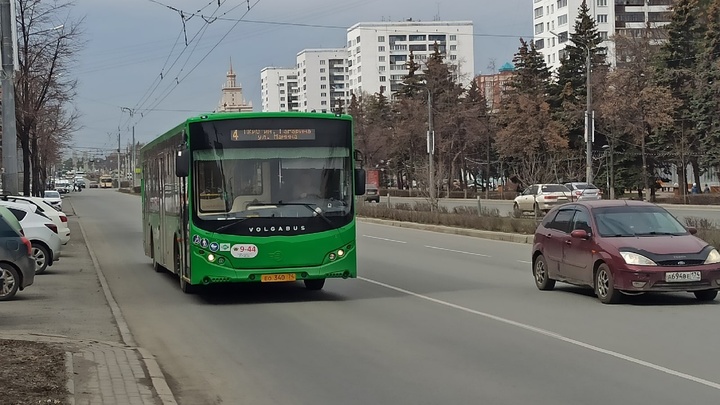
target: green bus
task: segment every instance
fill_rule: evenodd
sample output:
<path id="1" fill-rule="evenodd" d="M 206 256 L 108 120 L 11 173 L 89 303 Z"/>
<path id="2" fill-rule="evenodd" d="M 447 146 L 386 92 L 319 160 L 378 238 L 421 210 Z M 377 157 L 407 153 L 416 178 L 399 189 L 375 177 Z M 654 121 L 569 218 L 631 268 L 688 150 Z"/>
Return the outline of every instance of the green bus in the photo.
<path id="1" fill-rule="evenodd" d="M 155 271 L 169 271 L 178 274 L 181 290 L 189 294 L 201 286 L 223 283 L 254 282 L 290 282 L 302 280 L 309 291 L 322 289 L 327 278 L 355 278 L 357 273 L 356 249 L 355 196 L 365 193 L 365 172 L 362 168 L 362 155 L 353 149 L 353 124 L 351 116 L 321 113 L 215 113 L 190 118 L 146 145 L 140 151 L 142 174 L 141 187 L 145 254 L 152 258 Z"/>

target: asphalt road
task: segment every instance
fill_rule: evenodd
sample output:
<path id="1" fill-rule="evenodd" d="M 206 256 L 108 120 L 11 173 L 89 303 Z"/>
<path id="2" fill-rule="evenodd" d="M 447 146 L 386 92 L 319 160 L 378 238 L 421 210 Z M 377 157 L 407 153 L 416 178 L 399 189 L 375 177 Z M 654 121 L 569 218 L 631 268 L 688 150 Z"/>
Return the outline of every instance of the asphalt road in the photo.
<path id="1" fill-rule="evenodd" d="M 601 305 L 588 290 L 563 285 L 552 292 L 540 292 L 534 287 L 528 262 L 529 247 L 525 245 L 366 224 L 358 225 L 359 280 L 329 280 L 323 292 L 307 292 L 301 284 L 252 285 L 212 290 L 203 295 L 185 295 L 179 290 L 177 279 L 167 274 L 155 274 L 142 251 L 139 198 L 109 190 L 90 189 L 73 195 L 71 202 L 88 234 L 88 238 L 138 344 L 155 353 L 181 404 L 500 404 L 640 404 L 719 403 L 720 386 L 718 337 L 720 301 L 701 305 L 687 294 L 632 297 L 627 305 L 611 306 Z"/>
<path id="2" fill-rule="evenodd" d="M 683 223 L 686 217 L 694 217 L 705 218 L 712 221 L 720 226 L 720 206 L 675 205 L 671 204 L 660 204 Z M 513 200 L 488 200 L 480 199 L 481 206 L 488 209 L 497 209 L 502 216 L 508 215 L 512 212 Z M 478 207 L 478 201 L 471 199 L 440 199 L 440 205 L 452 210 L 456 207 L 460 207 L 464 206 L 471 207 Z M 419 203 L 427 203 L 427 199 L 420 197 L 391 197 L 390 202 L 394 205 L 400 203 L 407 203 L 412 204 Z M 381 197 L 381 204 L 387 204 L 387 197 Z"/>

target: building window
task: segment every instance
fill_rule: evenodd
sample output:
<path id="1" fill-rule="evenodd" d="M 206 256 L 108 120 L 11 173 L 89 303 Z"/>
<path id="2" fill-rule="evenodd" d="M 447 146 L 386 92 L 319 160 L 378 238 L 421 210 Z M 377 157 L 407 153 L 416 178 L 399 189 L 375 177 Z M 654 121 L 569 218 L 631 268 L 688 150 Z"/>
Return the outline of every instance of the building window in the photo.
<path id="1" fill-rule="evenodd" d="M 426 36 L 424 35 L 409 35 L 409 41 L 424 41 L 426 40 Z"/>
<path id="2" fill-rule="evenodd" d="M 325 81 L 327 80 L 326 76 L 321 76 L 320 79 L 321 81 Z"/>
<path id="3" fill-rule="evenodd" d="M 540 34 L 544 32 L 544 24 L 542 23 L 537 23 L 539 24 L 535 24 L 535 33 L 536 35 Z"/>
<path id="4" fill-rule="evenodd" d="M 407 36 L 405 35 L 390 35 L 389 37 L 389 41 L 392 43 L 398 41 L 405 41 L 407 40 Z"/>
<path id="5" fill-rule="evenodd" d="M 599 34 L 600 39 L 604 41 L 608 40 L 608 32 L 606 31 L 600 31 Z"/>
<path id="6" fill-rule="evenodd" d="M 598 14 L 596 18 L 596 21 L 599 23 L 607 23 L 608 19 L 608 18 L 607 14 Z"/>
<path id="7" fill-rule="evenodd" d="M 457 46 L 455 45 L 450 45 L 450 51 L 455 51 L 457 50 Z"/>
<path id="8" fill-rule="evenodd" d="M 379 81 L 382 82 L 386 82 L 386 76 L 379 76 Z"/>
<path id="9" fill-rule="evenodd" d="M 280 94 L 285 94 L 285 90 L 280 90 Z"/>
<path id="10" fill-rule="evenodd" d="M 445 42 L 446 40 L 446 35 L 443 35 L 432 34 L 428 35 L 428 41 L 433 42 Z"/>
<path id="11" fill-rule="evenodd" d="M 450 39 L 448 40 L 452 41 L 456 41 L 457 39 L 456 40 L 456 35 L 450 35 Z"/>
<path id="12" fill-rule="evenodd" d="M 323 92 L 321 93 L 321 97 L 327 97 L 327 93 Z"/>
<path id="13" fill-rule="evenodd" d="M 325 73 L 325 68 L 321 68 L 320 71 L 320 73 Z"/>
<path id="14" fill-rule="evenodd" d="M 282 103 L 280 104 L 281 108 L 285 108 L 286 106 L 286 104 Z"/>
<path id="15" fill-rule="evenodd" d="M 327 85 L 326 84 L 322 84 L 320 88 L 322 89 L 326 89 L 327 87 Z"/>
<path id="16" fill-rule="evenodd" d="M 568 17 L 566 13 L 565 15 L 558 16 L 558 26 L 562 26 L 567 24 L 568 22 Z"/>
<path id="17" fill-rule="evenodd" d="M 359 47 L 356 47 L 355 52 L 356 53 L 360 53 L 361 51 L 361 47 L 357 46 Z"/>
<path id="18" fill-rule="evenodd" d="M 378 46 L 378 52 L 385 52 L 385 46 Z"/>
<path id="19" fill-rule="evenodd" d="M 280 101 L 284 101 L 287 99 L 285 97 L 281 97 L 280 100 Z"/>
<path id="20" fill-rule="evenodd" d="M 382 65 L 378 67 L 379 72 L 382 72 L 386 71 L 386 66 Z"/>
<path id="21" fill-rule="evenodd" d="M 379 56 L 378 61 L 381 62 L 385 62 L 385 56 Z"/>
<path id="22" fill-rule="evenodd" d="M 321 103 L 321 105 L 327 105 L 327 101 L 326 100 L 322 100 Z"/>
<path id="23" fill-rule="evenodd" d="M 320 65 L 325 65 L 326 63 L 326 61 L 324 60 L 320 60 Z"/>
<path id="24" fill-rule="evenodd" d="M 544 39 L 540 39 L 535 41 L 535 47 L 538 51 L 539 50 L 544 48 Z"/>
<path id="25" fill-rule="evenodd" d="M 565 7 L 567 7 L 567 0 L 557 0 L 557 8 L 559 9 Z"/>
<path id="26" fill-rule="evenodd" d="M 357 83 L 360 83 L 361 81 L 361 76 L 358 76 Z"/>
<path id="27" fill-rule="evenodd" d="M 383 36 L 378 36 L 377 38 L 377 42 L 385 42 L 385 37 Z"/>
<path id="28" fill-rule="evenodd" d="M 450 61 L 451 60 L 455 60 L 457 59 L 457 55 L 453 55 L 455 54 L 449 56 Z"/>
<path id="29" fill-rule="evenodd" d="M 597 0 L 597 6 L 602 7 L 607 7 L 607 0 Z"/>
<path id="30" fill-rule="evenodd" d="M 359 43 L 361 42 L 361 37 L 359 36 L 356 37 L 356 42 Z"/>
<path id="31" fill-rule="evenodd" d="M 536 19 L 541 17 L 544 15 L 543 12 L 543 7 L 539 7 L 534 9 L 534 18 L 536 18 Z"/>
<path id="32" fill-rule="evenodd" d="M 427 51 L 427 45 L 423 44 L 421 45 L 411 45 L 409 46 L 409 50 L 414 52 Z"/>

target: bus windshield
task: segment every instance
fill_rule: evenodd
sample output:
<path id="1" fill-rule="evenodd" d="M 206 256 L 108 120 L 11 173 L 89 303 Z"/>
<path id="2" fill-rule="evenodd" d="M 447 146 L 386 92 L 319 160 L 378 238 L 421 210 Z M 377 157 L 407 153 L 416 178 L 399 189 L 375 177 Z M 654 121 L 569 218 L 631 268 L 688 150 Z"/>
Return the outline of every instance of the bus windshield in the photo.
<path id="1" fill-rule="evenodd" d="M 327 216 L 343 216 L 351 213 L 352 191 L 352 170 L 349 149 L 340 147 L 309 146 L 216 150 L 197 150 L 193 153 L 197 213 L 205 220 L 250 217 L 313 217 L 321 214 Z"/>

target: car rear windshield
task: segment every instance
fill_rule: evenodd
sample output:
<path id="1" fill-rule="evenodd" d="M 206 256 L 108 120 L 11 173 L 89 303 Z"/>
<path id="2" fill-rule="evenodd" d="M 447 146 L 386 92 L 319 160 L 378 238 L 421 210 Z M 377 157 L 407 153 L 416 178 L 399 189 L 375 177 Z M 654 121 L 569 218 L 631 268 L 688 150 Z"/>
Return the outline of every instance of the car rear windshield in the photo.
<path id="1" fill-rule="evenodd" d="M 551 184 L 547 185 L 542 185 L 541 190 L 541 192 L 568 192 L 569 190 L 563 185 L 556 185 Z"/>
<path id="2" fill-rule="evenodd" d="M 44 196 L 47 198 L 60 198 L 60 194 L 58 192 L 54 191 L 45 191 Z"/>
<path id="3" fill-rule="evenodd" d="M 659 207 L 643 207 L 624 206 L 620 207 L 611 207 L 597 208 L 592 211 L 596 222 L 599 234 L 604 237 L 650 236 L 665 235 L 684 235 L 688 234 L 687 229 L 673 216 L 665 210 Z"/>
<path id="4" fill-rule="evenodd" d="M 577 189 L 583 190 L 586 189 L 597 189 L 597 187 L 595 185 L 586 183 L 577 183 L 573 186 Z"/>

